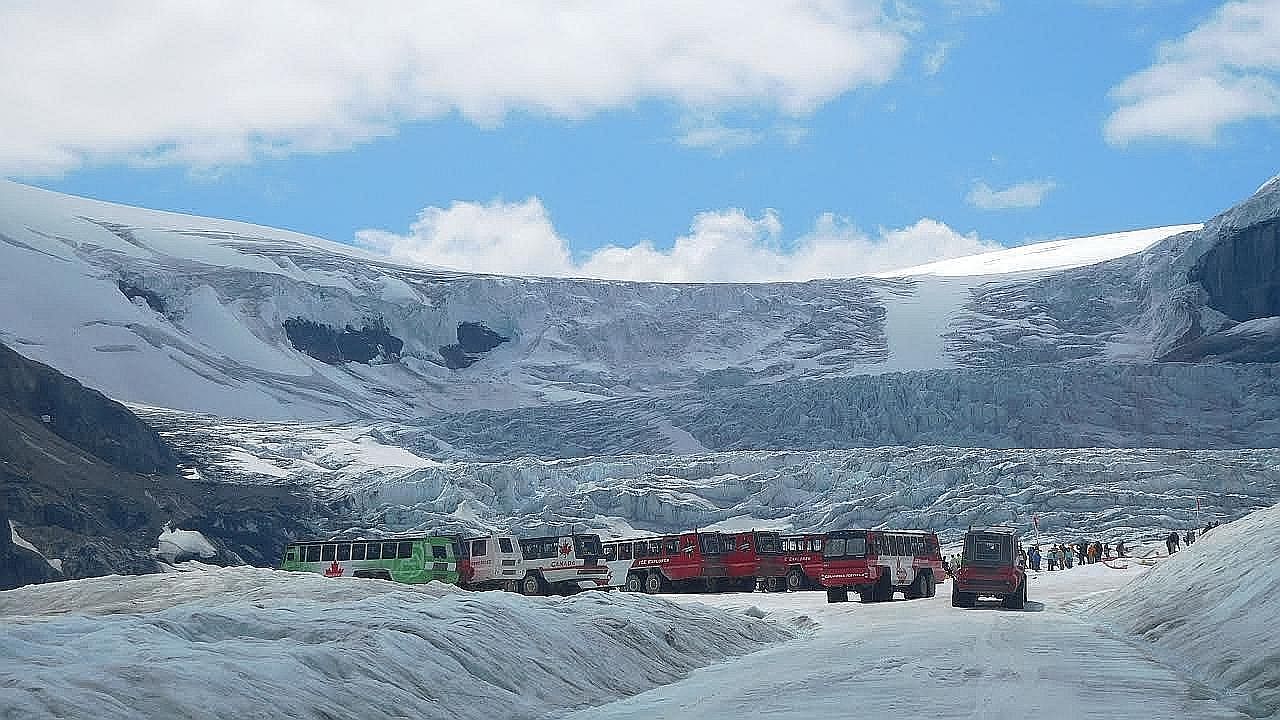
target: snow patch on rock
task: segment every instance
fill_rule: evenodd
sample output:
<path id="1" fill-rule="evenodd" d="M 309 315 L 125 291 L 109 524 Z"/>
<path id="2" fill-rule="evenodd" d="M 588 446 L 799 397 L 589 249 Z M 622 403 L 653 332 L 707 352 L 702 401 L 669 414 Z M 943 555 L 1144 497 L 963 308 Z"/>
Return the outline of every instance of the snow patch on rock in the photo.
<path id="1" fill-rule="evenodd" d="M 157 557 L 170 563 L 181 557 L 197 556 L 203 558 L 214 558 L 218 553 L 217 549 L 199 532 L 179 529 L 171 529 L 170 524 L 166 523 L 159 537 L 157 546 L 153 551 Z"/>

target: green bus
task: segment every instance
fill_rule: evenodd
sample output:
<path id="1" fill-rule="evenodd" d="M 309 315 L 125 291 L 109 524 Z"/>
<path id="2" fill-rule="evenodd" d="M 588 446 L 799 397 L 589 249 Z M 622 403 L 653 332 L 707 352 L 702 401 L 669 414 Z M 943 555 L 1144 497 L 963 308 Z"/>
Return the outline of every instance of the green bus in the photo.
<path id="1" fill-rule="evenodd" d="M 456 585 L 460 578 L 459 538 L 455 536 L 433 535 L 374 539 L 300 541 L 286 545 L 281 569 L 288 571 L 314 572 L 330 577 L 352 577 L 375 578 L 407 583 L 425 583 L 433 580 Z"/>

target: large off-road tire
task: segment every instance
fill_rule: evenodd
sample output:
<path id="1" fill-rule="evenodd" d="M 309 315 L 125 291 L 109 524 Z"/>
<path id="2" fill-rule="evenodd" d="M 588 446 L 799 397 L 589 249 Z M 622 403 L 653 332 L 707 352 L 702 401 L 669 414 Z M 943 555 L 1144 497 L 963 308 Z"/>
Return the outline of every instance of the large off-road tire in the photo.
<path id="1" fill-rule="evenodd" d="M 1009 609 L 1024 609 L 1027 594 L 1026 585 L 1026 579 L 1024 578 L 1015 592 L 1005 596 L 1002 599 L 1002 607 Z"/>
<path id="2" fill-rule="evenodd" d="M 645 578 L 644 587 L 644 592 L 651 594 L 657 594 L 663 590 L 663 585 L 661 573 L 656 572 L 652 572 Z"/>
<path id="3" fill-rule="evenodd" d="M 794 568 L 786 575 L 786 588 L 790 591 L 797 591 L 805 588 L 805 577 L 803 573 L 800 569 Z"/>
<path id="4" fill-rule="evenodd" d="M 629 573 L 626 580 L 625 589 L 628 592 L 641 592 L 644 588 L 644 577 L 639 573 Z"/>
<path id="5" fill-rule="evenodd" d="M 972 594 L 959 591 L 956 585 L 953 582 L 952 595 L 952 606 L 960 608 L 970 608 L 974 607 L 976 600 L 976 596 Z"/>
<path id="6" fill-rule="evenodd" d="M 932 573 L 925 573 L 926 581 L 926 590 L 925 597 L 936 597 L 936 582 Z"/>
<path id="7" fill-rule="evenodd" d="M 537 574 L 529 573 L 520 582 L 520 593 L 527 596 L 534 596 L 543 594 L 543 585 Z"/>
<path id="8" fill-rule="evenodd" d="M 927 582 L 925 573 L 919 573 L 908 587 L 904 590 L 904 595 L 907 600 L 913 600 L 922 598 L 926 596 L 927 588 Z"/>
<path id="9" fill-rule="evenodd" d="M 875 587 L 875 602 L 887 602 L 892 601 L 895 590 L 890 575 L 886 572 L 882 573 Z"/>
<path id="10" fill-rule="evenodd" d="M 831 588 L 827 588 L 827 599 L 828 603 L 833 603 L 848 602 L 848 587 L 833 587 Z"/>
<path id="11" fill-rule="evenodd" d="M 770 576 L 765 578 L 763 583 L 765 592 L 780 592 L 785 591 L 787 585 L 785 577 L 780 577 Z"/>

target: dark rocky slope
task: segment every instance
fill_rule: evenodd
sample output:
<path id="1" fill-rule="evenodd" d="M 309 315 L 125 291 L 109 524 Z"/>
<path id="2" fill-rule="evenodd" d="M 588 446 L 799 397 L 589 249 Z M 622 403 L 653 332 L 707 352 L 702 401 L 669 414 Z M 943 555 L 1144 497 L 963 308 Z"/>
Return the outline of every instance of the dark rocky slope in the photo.
<path id="1" fill-rule="evenodd" d="M 178 457 L 159 435 L 125 407 L 43 365 L 27 359 L 0 344 L 0 590 L 34 582 L 117 573 L 144 573 L 160 569 L 150 551 L 166 523 L 202 532 L 221 552 L 210 562 L 272 565 L 283 542 L 310 529 L 303 519 L 316 515 L 311 500 L 287 486 L 249 487 L 185 479 L 177 473 Z M 47 558 L 62 560 L 60 572 L 38 555 L 11 542 L 9 522 Z"/>

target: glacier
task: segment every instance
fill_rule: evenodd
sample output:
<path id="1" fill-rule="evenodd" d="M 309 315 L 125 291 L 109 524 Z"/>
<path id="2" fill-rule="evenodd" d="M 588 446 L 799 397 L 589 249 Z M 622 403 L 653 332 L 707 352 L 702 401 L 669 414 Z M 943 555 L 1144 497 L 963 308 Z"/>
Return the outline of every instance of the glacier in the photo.
<path id="1" fill-rule="evenodd" d="M 947 267 L 908 268 L 891 277 L 762 284 L 674 284 L 486 276 L 403 265 L 353 247 L 262 226 L 125 207 L 0 181 L 0 341 L 120 400 L 194 412 L 269 420 L 340 420 L 366 417 L 427 418 L 446 413 L 657 397 L 733 377 L 761 384 L 982 365 L 983 343 L 1004 345 L 1012 365 L 1098 356 L 1152 359 L 1153 340 L 1135 337 L 1131 346 L 1116 347 L 1117 328 L 1077 313 L 1048 328 L 1031 317 L 1001 318 L 1008 329 L 987 340 L 969 336 L 986 299 L 1069 273 L 1110 277 L 1106 260 L 1156 243 L 1147 253 L 1199 226 L 1178 226 L 1015 248 L 964 269 L 962 259 Z M 362 346 L 356 363 L 302 344 L 285 329 L 292 323 Z M 467 367 L 452 360 L 465 328 L 482 327 L 505 341 L 470 355 Z"/>

